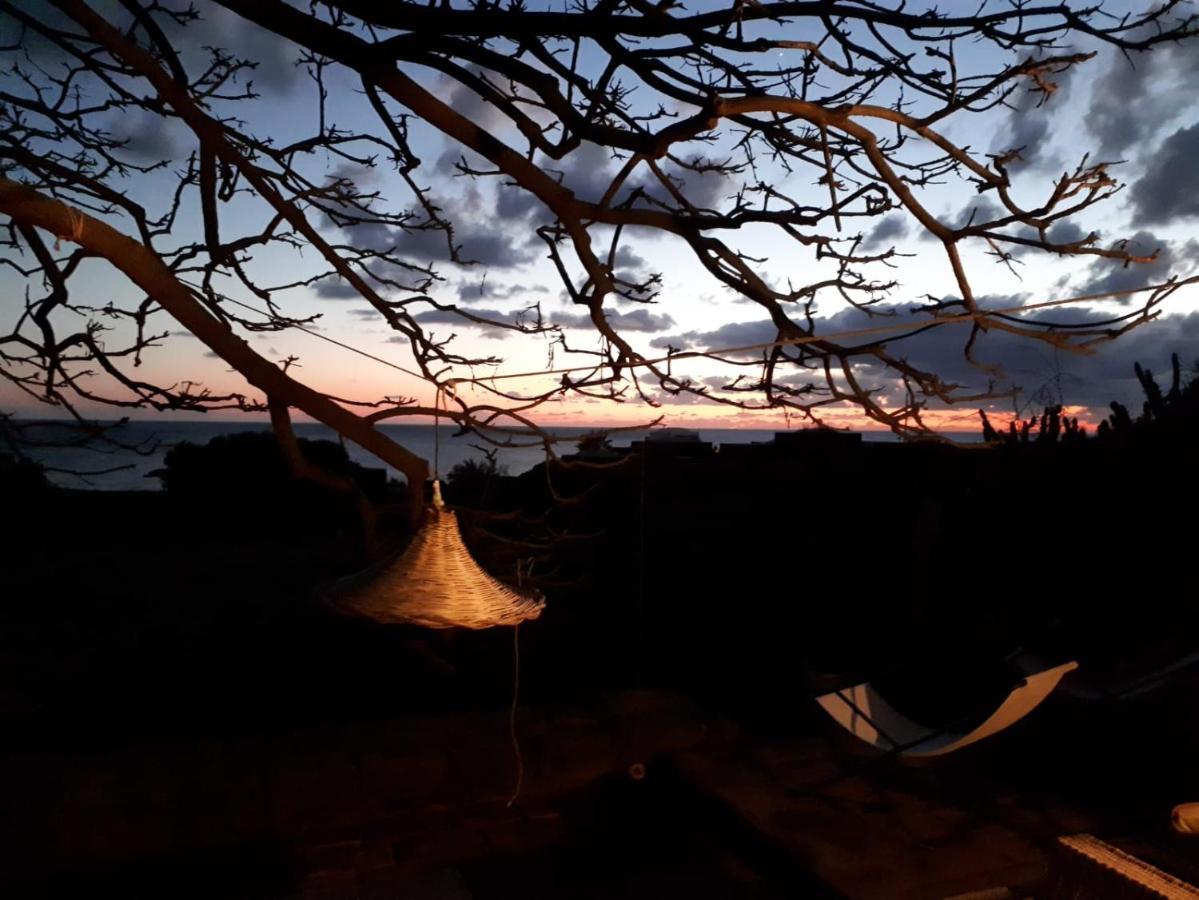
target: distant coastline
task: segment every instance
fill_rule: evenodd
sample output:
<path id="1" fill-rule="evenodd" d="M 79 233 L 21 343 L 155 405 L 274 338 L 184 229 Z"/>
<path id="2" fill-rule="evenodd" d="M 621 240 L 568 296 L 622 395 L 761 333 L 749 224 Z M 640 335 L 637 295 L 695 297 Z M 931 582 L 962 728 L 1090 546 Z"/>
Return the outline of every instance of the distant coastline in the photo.
<path id="1" fill-rule="evenodd" d="M 218 436 L 240 432 L 269 430 L 270 422 L 245 419 L 213 421 L 130 420 L 112 432 L 114 438 L 141 451 L 110 446 L 50 447 L 32 449 L 27 453 L 36 461 L 52 469 L 85 472 L 128 466 L 120 471 L 82 478 L 62 471 L 50 471 L 49 478 L 61 487 L 101 490 L 128 491 L 160 490 L 159 480 L 150 474 L 162 466 L 166 452 L 173 446 L 184 441 L 201 445 Z M 467 459 L 484 457 L 478 435 L 455 436 L 455 427 L 440 425 L 439 442 L 435 441 L 433 425 L 403 424 L 383 424 L 378 428 L 418 455 L 433 461 L 435 444 L 440 442 L 440 468 L 443 474 Z M 768 442 L 779 429 L 697 428 L 700 439 L 716 445 Z M 499 448 L 496 462 L 514 476 L 534 467 L 546 458 L 540 445 L 527 447 Z M 337 433 L 320 423 L 296 422 L 296 435 L 307 439 L 339 441 Z M 568 440 L 604 430 L 604 426 L 547 427 L 547 432 Z M 64 420 L 22 418 L 23 425 L 46 428 L 44 438 L 53 440 L 55 431 L 65 435 Z M 382 469 L 380 460 L 348 441 L 346 447 L 351 459 L 365 466 Z M 643 439 L 650 429 L 619 431 L 610 438 L 615 446 L 622 447 Z M 898 440 L 892 432 L 863 431 L 863 441 L 893 442 Z M 978 431 L 946 434 L 964 443 L 982 440 Z M 573 452 L 573 446 L 562 446 L 561 453 Z"/>

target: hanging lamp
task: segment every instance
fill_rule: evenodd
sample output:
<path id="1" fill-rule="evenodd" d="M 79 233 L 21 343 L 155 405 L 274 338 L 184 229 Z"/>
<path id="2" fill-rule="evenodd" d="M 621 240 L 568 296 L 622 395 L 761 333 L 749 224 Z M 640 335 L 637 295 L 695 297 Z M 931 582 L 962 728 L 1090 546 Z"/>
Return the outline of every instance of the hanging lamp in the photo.
<path id="1" fill-rule="evenodd" d="M 539 616 L 545 603 L 539 592 L 515 590 L 487 574 L 470 555 L 462 539 L 455 513 L 443 505 L 439 481 L 433 480 L 433 504 L 428 508 L 425 522 L 401 555 L 344 581 L 338 586 L 336 603 L 341 610 L 385 623 L 406 623 L 432 628 L 461 627 L 475 629 L 516 625 Z"/>
<path id="2" fill-rule="evenodd" d="M 405 550 L 396 557 L 339 583 L 334 592 L 338 609 L 383 623 L 406 623 L 432 628 L 454 628 L 484 629 L 499 626 L 515 626 L 539 616 L 545 603 L 540 592 L 513 589 L 487 574 L 470 555 L 464 543 L 455 513 L 444 506 L 439 477 L 440 450 L 439 423 L 443 390 L 453 397 L 453 381 L 437 387 L 434 408 L 434 477 L 432 485 L 432 503 L 426 510 L 425 520 Z"/>

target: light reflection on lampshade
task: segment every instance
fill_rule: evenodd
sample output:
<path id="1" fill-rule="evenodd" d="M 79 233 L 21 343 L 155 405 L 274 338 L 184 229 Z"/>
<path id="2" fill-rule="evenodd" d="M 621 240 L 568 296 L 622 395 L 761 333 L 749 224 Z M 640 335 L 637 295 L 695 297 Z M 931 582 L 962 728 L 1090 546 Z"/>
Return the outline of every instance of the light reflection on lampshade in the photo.
<path id="1" fill-rule="evenodd" d="M 435 481 L 433 502 L 425 522 L 405 550 L 396 557 L 339 583 L 331 592 L 338 609 L 384 623 L 407 623 L 433 628 L 461 627 L 475 629 L 516 625 L 539 616 L 545 603 L 539 592 L 513 589 L 487 574 L 470 555 L 463 542 L 455 513 L 443 507 L 439 483 Z"/>

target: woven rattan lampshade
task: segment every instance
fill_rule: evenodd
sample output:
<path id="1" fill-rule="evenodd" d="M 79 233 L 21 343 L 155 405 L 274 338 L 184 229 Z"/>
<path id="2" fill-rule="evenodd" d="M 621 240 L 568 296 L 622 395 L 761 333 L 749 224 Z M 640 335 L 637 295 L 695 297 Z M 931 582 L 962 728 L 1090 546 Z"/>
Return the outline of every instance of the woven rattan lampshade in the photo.
<path id="1" fill-rule="evenodd" d="M 455 514 L 442 506 L 439 483 L 434 482 L 434 502 L 423 525 L 407 548 L 397 557 L 342 583 L 335 592 L 337 605 L 345 611 L 386 623 L 407 623 L 433 628 L 459 627 L 481 629 L 497 626 L 512 626 L 539 616 L 544 606 L 544 599 L 537 592 L 519 592 L 492 578 L 473 560 L 463 542 Z"/>

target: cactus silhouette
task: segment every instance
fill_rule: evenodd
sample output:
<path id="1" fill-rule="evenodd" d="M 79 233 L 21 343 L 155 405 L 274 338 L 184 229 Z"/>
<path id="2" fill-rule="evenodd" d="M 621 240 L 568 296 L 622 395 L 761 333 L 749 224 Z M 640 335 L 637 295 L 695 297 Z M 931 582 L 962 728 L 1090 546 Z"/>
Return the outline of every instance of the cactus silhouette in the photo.
<path id="1" fill-rule="evenodd" d="M 1097 426 L 1096 436 L 1100 440 L 1123 439 L 1136 432 L 1151 429 L 1192 429 L 1199 425 L 1199 362 L 1193 367 L 1191 379 L 1185 381 L 1179 357 L 1177 353 L 1171 355 L 1171 379 L 1169 391 L 1163 393 L 1151 370 L 1138 363 L 1134 363 L 1134 372 L 1145 396 L 1140 415 L 1134 419 L 1128 408 L 1117 400 L 1110 403 L 1111 414 Z M 1079 424 L 1077 417 L 1067 417 L 1061 405 L 1050 405 L 1043 408 L 1042 412 L 1025 420 L 1014 419 L 1009 422 L 1006 432 L 998 431 L 983 410 L 979 411 L 983 437 L 987 443 L 1011 446 L 1075 444 L 1086 440 L 1089 436 L 1086 427 Z"/>

